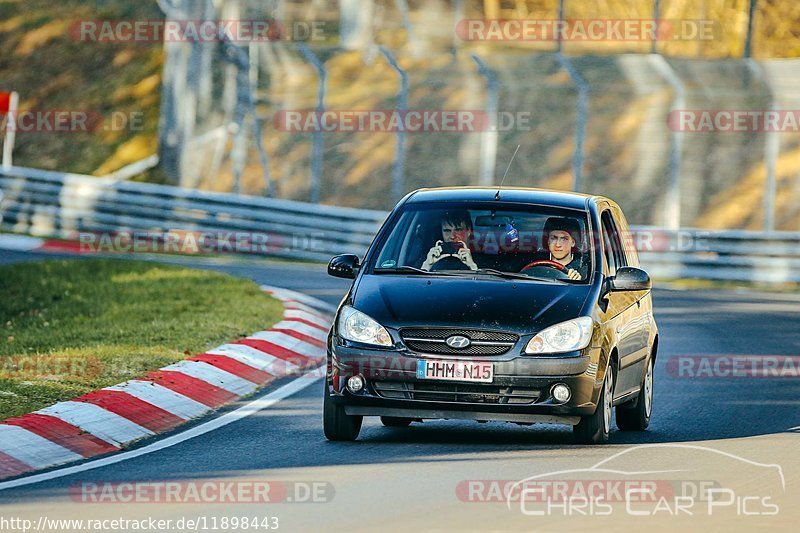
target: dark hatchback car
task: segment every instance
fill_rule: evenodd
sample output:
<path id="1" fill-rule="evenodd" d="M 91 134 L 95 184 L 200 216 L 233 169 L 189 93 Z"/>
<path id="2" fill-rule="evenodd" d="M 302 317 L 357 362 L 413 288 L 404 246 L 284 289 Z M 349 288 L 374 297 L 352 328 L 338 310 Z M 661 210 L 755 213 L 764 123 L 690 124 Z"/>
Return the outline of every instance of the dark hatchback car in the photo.
<path id="1" fill-rule="evenodd" d="M 335 256 L 327 269 L 331 275 L 356 280 L 340 305 L 328 340 L 327 379 L 324 401 L 324 432 L 329 440 L 355 440 L 360 432 L 363 416 L 380 416 L 385 426 L 403 427 L 425 419 L 497 420 L 525 424 L 541 422 L 571 424 L 577 442 L 592 444 L 608 442 L 614 405 L 619 430 L 645 431 L 651 415 L 658 332 L 652 311 L 650 278 L 640 267 L 627 222 L 619 206 L 605 197 L 532 189 L 446 188 L 418 190 L 406 196 L 392 211 L 361 262 L 356 255 Z"/>

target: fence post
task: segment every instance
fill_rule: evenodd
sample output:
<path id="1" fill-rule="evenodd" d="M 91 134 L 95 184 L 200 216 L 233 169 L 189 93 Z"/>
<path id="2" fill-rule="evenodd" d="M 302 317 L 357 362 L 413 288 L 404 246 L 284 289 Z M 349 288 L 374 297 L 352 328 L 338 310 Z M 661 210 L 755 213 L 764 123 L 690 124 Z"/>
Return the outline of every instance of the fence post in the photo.
<path id="1" fill-rule="evenodd" d="M 580 192 L 583 188 L 583 181 L 584 149 L 587 117 L 588 113 L 588 99 L 589 85 L 582 77 L 568 58 L 559 52 L 556 56 L 558 62 L 567 72 L 578 90 L 576 127 L 575 136 L 575 150 L 573 156 L 573 191 Z"/>
<path id="2" fill-rule="evenodd" d="M 744 57 L 749 59 L 752 55 L 752 38 L 754 22 L 755 9 L 757 0 L 749 0 L 748 20 L 748 24 L 745 44 L 744 51 Z"/>
<path id="3" fill-rule="evenodd" d="M 158 150 L 162 168 L 169 184 L 176 185 L 180 183 L 182 168 L 183 155 L 187 141 L 183 118 L 185 106 L 181 105 L 180 96 L 185 89 L 187 77 L 187 59 L 182 42 L 166 40 L 164 44 L 164 61 L 159 119 L 159 135 Z M 157 0 L 159 6 L 164 14 L 166 21 L 186 19 L 184 2 L 180 0 L 169 1 L 165 0 Z"/>
<path id="4" fill-rule="evenodd" d="M 401 199 L 404 191 L 405 166 L 406 152 L 405 142 L 406 138 L 406 132 L 404 127 L 399 127 L 396 133 L 396 139 L 397 143 L 393 170 L 392 199 L 395 203 Z M 397 97 L 397 102 L 396 109 L 399 114 L 404 117 L 408 107 L 408 91 L 409 87 L 408 74 L 398 63 L 394 55 L 385 47 L 381 45 L 380 50 L 391 66 L 397 73 L 400 78 L 401 85 Z"/>
<path id="5" fill-rule="evenodd" d="M 485 63 L 477 54 L 473 53 L 471 57 L 476 64 L 479 72 L 486 79 L 488 95 L 486 110 L 489 122 L 488 127 L 482 133 L 480 168 L 479 185 L 489 186 L 493 184 L 496 164 L 498 141 L 498 130 L 497 123 L 499 83 L 496 73 L 488 67 Z"/>
<path id="6" fill-rule="evenodd" d="M 406 0 L 395 0 L 395 6 L 400 12 L 405 30 L 407 35 L 407 42 L 412 53 L 415 57 L 420 55 L 419 46 L 410 17 L 410 9 Z"/>
<path id="7" fill-rule="evenodd" d="M 676 230 L 681 228 L 681 167 L 683 156 L 683 133 L 672 127 L 670 134 L 669 163 L 669 184 L 667 189 L 666 206 L 664 213 L 664 228 Z M 667 61 L 661 54 L 650 54 L 650 60 L 656 70 L 672 88 L 675 92 L 675 96 L 672 100 L 671 111 L 677 111 L 686 107 L 686 88 L 681 80 Z"/>
<path id="8" fill-rule="evenodd" d="M 462 41 L 457 30 L 460 23 L 464 21 L 465 17 L 464 0 L 454 0 L 454 18 L 455 22 L 452 33 L 453 37 L 453 47 L 454 53 L 455 55 L 461 46 Z"/>
<path id="9" fill-rule="evenodd" d="M 765 135 L 765 165 L 766 175 L 763 204 L 764 214 L 764 231 L 775 231 L 775 218 L 777 187 L 776 167 L 780 149 L 779 132 L 766 130 Z M 777 112 L 779 108 L 773 91 L 760 65 L 749 56 L 745 61 L 749 71 L 763 83 L 769 92 L 769 112 Z"/>
<path id="10" fill-rule="evenodd" d="M 259 158 L 264 177 L 267 196 L 275 196 L 275 185 L 271 177 L 268 158 L 263 142 L 263 124 L 257 113 L 255 105 L 254 90 L 251 84 L 251 59 L 246 51 L 235 44 L 226 35 L 220 34 L 220 40 L 225 53 L 224 58 L 236 67 L 236 97 L 235 122 L 237 127 L 232 156 L 233 161 L 234 181 L 233 191 L 240 193 L 241 179 L 246 159 L 247 144 L 246 123 L 247 113 L 251 114 L 253 121 L 253 137 L 259 153 Z"/>
<path id="11" fill-rule="evenodd" d="M 651 42 L 651 54 L 657 54 L 657 48 L 659 32 L 660 6 L 660 0 L 654 0 L 653 12 L 654 24 L 655 29 L 653 33 L 653 38 Z"/>
<path id="12" fill-rule="evenodd" d="M 311 160 L 310 201 L 315 204 L 320 202 L 320 191 L 323 167 L 323 160 L 324 142 L 322 128 L 317 128 L 313 135 L 313 140 Z M 308 62 L 312 64 L 318 74 L 317 112 L 320 118 L 325 110 L 326 85 L 327 73 L 323 63 L 319 59 L 303 42 L 298 44 L 299 49 Z"/>

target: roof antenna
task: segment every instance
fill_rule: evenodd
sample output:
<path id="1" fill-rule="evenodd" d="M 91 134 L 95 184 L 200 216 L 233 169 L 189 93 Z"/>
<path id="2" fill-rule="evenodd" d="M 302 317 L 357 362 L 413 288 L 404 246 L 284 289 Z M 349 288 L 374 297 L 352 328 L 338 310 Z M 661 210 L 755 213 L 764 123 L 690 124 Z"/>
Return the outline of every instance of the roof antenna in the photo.
<path id="1" fill-rule="evenodd" d="M 509 163 L 501 181 L 501 183 L 496 193 L 495 198 L 496 202 L 500 200 L 500 190 L 503 185 L 507 175 L 521 145 L 518 145 Z"/>

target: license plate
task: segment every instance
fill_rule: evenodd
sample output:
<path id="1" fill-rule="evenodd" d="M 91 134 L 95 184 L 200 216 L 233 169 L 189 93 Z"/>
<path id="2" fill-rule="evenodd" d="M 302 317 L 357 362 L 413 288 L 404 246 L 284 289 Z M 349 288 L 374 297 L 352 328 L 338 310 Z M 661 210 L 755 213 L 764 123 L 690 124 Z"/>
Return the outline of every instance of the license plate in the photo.
<path id="1" fill-rule="evenodd" d="M 458 381 L 491 383 L 493 380 L 493 363 L 435 360 L 422 360 L 417 362 L 417 370 L 416 377 L 419 379 L 424 379 Z"/>

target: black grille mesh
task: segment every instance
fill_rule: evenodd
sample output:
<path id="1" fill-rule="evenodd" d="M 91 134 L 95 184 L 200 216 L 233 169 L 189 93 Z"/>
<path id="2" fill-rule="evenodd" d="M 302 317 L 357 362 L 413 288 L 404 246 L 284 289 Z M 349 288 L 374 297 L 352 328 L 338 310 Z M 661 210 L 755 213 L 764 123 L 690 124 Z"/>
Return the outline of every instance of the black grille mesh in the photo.
<path id="1" fill-rule="evenodd" d="M 480 330 L 462 329 L 406 328 L 400 331 L 404 342 L 411 350 L 424 353 L 450 355 L 500 355 L 509 351 L 518 340 L 518 335 L 512 333 Z M 505 343 L 496 345 L 473 344 L 463 349 L 452 348 L 442 342 L 434 342 L 444 340 L 453 335 L 458 335 L 466 337 L 473 341 Z M 411 340 L 409 339 L 431 339 L 429 340 Z"/>
<path id="2" fill-rule="evenodd" d="M 421 383 L 382 381 L 374 381 L 373 388 L 379 396 L 392 399 L 403 399 L 423 401 L 434 401 L 452 403 L 526 404 L 536 403 L 542 393 L 537 389 L 514 387 L 501 387 L 493 385 L 436 382 Z"/>

